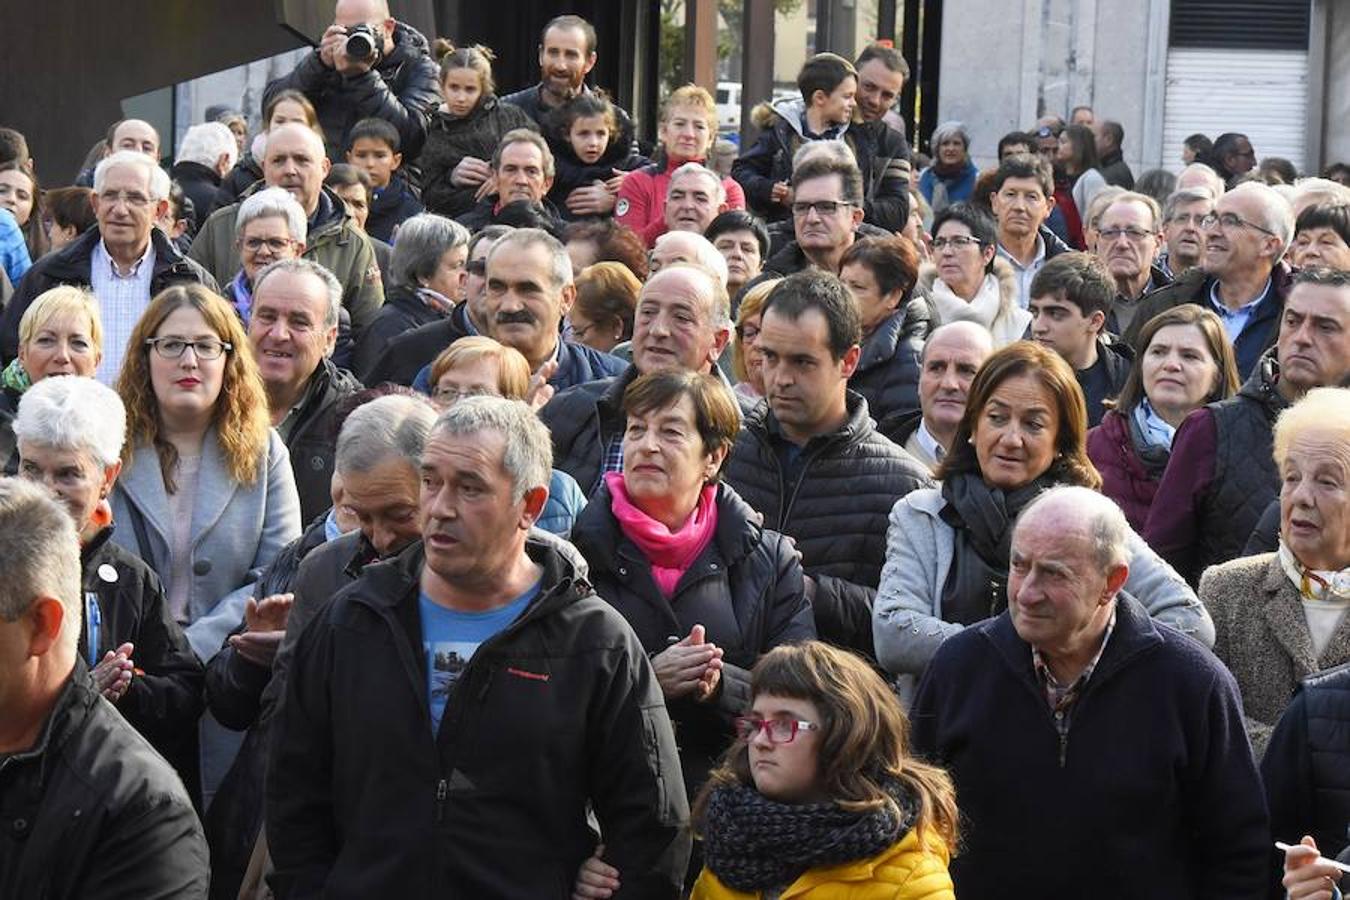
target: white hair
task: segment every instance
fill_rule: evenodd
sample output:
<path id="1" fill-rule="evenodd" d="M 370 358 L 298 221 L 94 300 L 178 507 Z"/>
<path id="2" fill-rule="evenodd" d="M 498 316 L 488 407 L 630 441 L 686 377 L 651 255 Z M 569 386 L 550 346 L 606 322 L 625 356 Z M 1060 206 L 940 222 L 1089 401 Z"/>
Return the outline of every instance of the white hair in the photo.
<path id="1" fill-rule="evenodd" d="M 537 487 L 549 488 L 552 471 L 552 446 L 549 431 L 525 402 L 498 397 L 476 396 L 463 399 L 441 414 L 432 428 L 432 435 L 466 436 L 492 430 L 502 435 L 505 445 L 501 463 L 512 480 L 512 503 L 519 502 L 526 492 Z"/>
<path id="2" fill-rule="evenodd" d="M 106 178 L 109 171 L 120 166 L 126 166 L 138 168 L 144 173 L 150 198 L 154 201 L 167 199 L 169 192 L 170 182 L 168 177 L 153 159 L 137 151 L 122 150 L 114 152 L 99 162 L 95 168 L 93 186 L 96 195 L 101 193 L 106 182 Z M 156 172 L 164 177 L 160 180 L 156 180 Z"/>
<path id="3" fill-rule="evenodd" d="M 304 243 L 307 239 L 307 219 L 304 209 L 286 189 L 278 187 L 269 187 L 255 192 L 243 200 L 236 214 L 235 228 L 236 236 L 241 236 L 246 225 L 255 220 L 270 217 L 278 217 L 286 220 L 288 232 L 292 239 Z"/>
<path id="4" fill-rule="evenodd" d="M 1259 204 L 1261 211 L 1261 225 L 1271 232 L 1280 240 L 1281 244 L 1277 259 L 1287 250 L 1294 236 L 1295 222 L 1294 211 L 1290 201 L 1270 186 L 1259 182 L 1244 182 L 1228 191 L 1226 196 L 1249 196 Z"/>
<path id="5" fill-rule="evenodd" d="M 116 391 L 91 378 L 76 376 L 55 376 L 42 379 L 23 393 L 11 428 L 17 440 L 56 449 L 88 452 L 97 465 L 107 468 L 120 460 L 127 429 L 127 417 L 123 403 Z"/>
<path id="6" fill-rule="evenodd" d="M 233 133 L 225 124 L 217 121 L 193 125 L 186 132 L 178 148 L 175 164 L 185 162 L 193 162 L 214 170 L 221 155 L 226 154 L 228 167 L 233 167 L 237 160 L 238 146 Z"/>
<path id="7" fill-rule="evenodd" d="M 272 262 L 259 271 L 254 279 L 253 294 L 255 298 L 259 298 L 264 282 L 275 272 L 309 275 L 317 279 L 323 284 L 327 301 L 324 317 L 324 329 L 329 330 L 338 326 L 343 289 L 338 279 L 324 266 L 312 260 L 303 258 L 289 258 Z"/>
<path id="8" fill-rule="evenodd" d="M 407 462 L 414 471 L 420 464 L 427 438 L 437 417 L 437 412 L 428 399 L 419 396 L 389 395 L 377 398 L 358 407 L 346 419 L 336 444 L 335 469 L 341 475 L 369 472 L 390 457 L 397 457 Z"/>
<path id="9" fill-rule="evenodd" d="M 570 258 L 565 246 L 549 232 L 539 228 L 516 228 L 502 236 L 490 249 L 487 258 L 489 265 L 492 258 L 505 247 L 514 246 L 525 248 L 541 244 L 550 254 L 552 279 L 556 290 L 574 284 L 574 276 Z"/>
<path id="10" fill-rule="evenodd" d="M 681 165 L 672 172 L 668 183 L 667 200 L 677 181 L 683 178 L 693 176 L 701 177 L 709 181 L 714 187 L 714 191 L 718 204 L 726 203 L 726 191 L 721 176 L 699 163 L 690 161 Z"/>
<path id="11" fill-rule="evenodd" d="M 1044 505 L 1064 506 L 1073 510 L 1082 516 L 1091 543 L 1095 561 L 1102 569 L 1129 563 L 1130 558 L 1129 543 L 1130 529 L 1125 516 L 1117 504 L 1105 495 L 1086 487 L 1062 485 L 1050 489 L 1037 496 L 1019 515 L 1015 528 L 1030 527 L 1033 511 Z M 1049 529 L 1062 530 L 1067 524 L 1062 515 L 1045 524 Z"/>
<path id="12" fill-rule="evenodd" d="M 445 253 L 469 243 L 470 233 L 463 225 L 449 218 L 433 213 L 423 213 L 408 218 L 400 225 L 389 265 L 390 283 L 416 288 L 425 280 L 433 277 Z"/>
<path id="13" fill-rule="evenodd" d="M 654 252 L 673 242 L 691 242 L 695 258 L 689 262 L 706 269 L 718 278 L 725 290 L 729 277 L 729 272 L 725 258 L 707 238 L 694 232 L 672 231 L 663 234 L 656 239 L 653 246 Z"/>
<path id="14" fill-rule="evenodd" d="M 58 599 L 65 610 L 59 639 L 67 652 L 75 649 L 81 629 L 82 616 L 81 569 L 79 541 L 72 517 L 46 490 L 36 484 L 18 478 L 0 478 L 0 558 L 5 562 L 5 577 L 0 583 L 0 619 L 12 623 L 27 613 L 39 596 Z M 15 672 L 0 672 L 0 678 L 12 679 Z"/>
<path id="15" fill-rule="evenodd" d="M 1196 186 L 1193 182 L 1198 182 L 1200 186 L 1208 187 L 1215 201 L 1225 194 L 1225 182 L 1212 167 L 1202 162 L 1194 162 L 1184 167 L 1177 177 L 1176 190 Z"/>
<path id="16" fill-rule="evenodd" d="M 1289 198 L 1297 214 L 1311 206 L 1350 205 L 1350 187 L 1328 179 L 1319 177 L 1307 177 L 1296 181 L 1293 187 L 1293 193 Z"/>

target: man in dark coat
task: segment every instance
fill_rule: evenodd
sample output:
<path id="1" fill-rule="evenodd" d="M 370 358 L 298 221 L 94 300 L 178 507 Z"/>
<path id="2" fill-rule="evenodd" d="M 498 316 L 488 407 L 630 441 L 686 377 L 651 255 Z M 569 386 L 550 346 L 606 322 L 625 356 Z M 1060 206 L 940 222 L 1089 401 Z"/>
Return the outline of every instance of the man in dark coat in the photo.
<path id="1" fill-rule="evenodd" d="M 99 900 L 127 897 L 205 898 L 209 873 L 206 845 L 197 816 L 177 774 L 109 703 L 102 699 L 77 650 L 82 617 L 79 546 L 71 516 L 43 488 L 14 478 L 0 480 L 0 557 L 5 560 L 6 588 L 0 600 L 0 821 L 7 839 L 0 841 L 0 897 Z"/>
<path id="2" fill-rule="evenodd" d="M 865 185 L 866 205 L 864 221 L 892 232 L 902 231 L 909 217 L 909 189 L 912 165 L 910 145 L 902 128 L 894 128 L 888 119 L 910 74 L 909 65 L 895 48 L 875 43 L 866 46 L 854 63 L 858 78 L 856 114 L 863 121 L 857 127 L 871 132 L 874 148 L 874 162 L 870 173 L 873 184 Z M 897 179 L 895 186 L 882 190 L 882 181 Z"/>
<path id="3" fill-rule="evenodd" d="M 330 487 L 337 436 L 333 426 L 339 401 L 361 389 L 361 383 L 345 369 L 338 368 L 329 358 L 336 344 L 342 287 L 334 276 L 317 263 L 306 259 L 289 259 L 271 264 L 256 275 L 248 332 L 267 394 L 272 424 L 286 442 L 300 500 L 302 520 L 309 521 L 331 506 Z"/>
<path id="4" fill-rule="evenodd" d="M 652 275 L 640 293 L 633 325 L 633 363 L 617 376 L 585 384 L 557 394 L 540 411 L 540 416 L 551 432 L 556 467 L 568 473 L 589 496 L 606 472 L 622 470 L 622 446 L 626 417 L 622 410 L 623 392 L 639 375 L 674 368 L 717 373 L 717 361 L 730 338 L 730 323 L 726 290 L 705 269 L 687 264 L 673 264 Z"/>
<path id="5" fill-rule="evenodd" d="M 1323 269 L 1300 272 L 1285 302 L 1276 351 L 1267 353 L 1235 397 L 1210 404 L 1190 414 L 1179 428 L 1143 534 L 1147 543 L 1194 586 L 1208 566 L 1238 557 L 1279 488 L 1280 479 L 1272 457 L 1273 425 L 1280 412 L 1313 388 L 1342 386 L 1350 376 L 1350 273 Z"/>
<path id="6" fill-rule="evenodd" d="M 809 577 L 817 630 L 822 639 L 872 656 L 871 606 L 884 560 L 888 516 L 895 502 L 912 489 L 933 485 L 926 468 L 875 430 L 864 399 L 846 388 L 859 360 L 861 327 L 857 307 L 847 287 L 834 275 L 811 271 L 787 277 L 766 298 L 757 349 L 764 357 L 764 385 L 768 400 L 750 414 L 728 460 L 725 480 L 765 518 L 765 525 L 793 537 Z"/>
<path id="7" fill-rule="evenodd" d="M 546 141 L 538 132 L 523 127 L 503 135 L 490 161 L 490 179 L 493 185 L 486 196 L 456 220 L 472 233 L 492 224 L 543 228 L 556 235 L 561 232 L 562 222 L 559 213 L 547 198 L 556 173 L 554 156 Z"/>
<path id="8" fill-rule="evenodd" d="M 688 806 L 680 786 L 674 736 L 653 670 L 633 631 L 553 547 L 526 538 L 546 500 L 551 460 L 548 434 L 531 411 L 520 402 L 481 396 L 460 401 L 436 422 L 421 456 L 423 540 L 389 561 L 366 567 L 356 581 L 341 591 L 299 637 L 272 748 L 267 787 L 267 838 L 276 866 L 271 882 L 279 897 L 458 896 L 492 898 L 562 895 L 597 844 L 586 817 L 593 810 L 605 839 L 603 859 L 623 874 L 615 897 L 678 898 L 689 853 Z"/>
<path id="9" fill-rule="evenodd" d="M 765 261 L 762 275 L 751 281 L 752 285 L 768 278 L 790 275 L 813 266 L 831 274 L 838 274 L 842 256 L 855 241 L 863 218 L 863 183 L 861 171 L 850 162 L 822 155 L 808 159 L 792 171 L 790 178 L 795 203 L 802 211 L 791 213 L 795 239 Z"/>
<path id="10" fill-rule="evenodd" d="M 1093 127 L 1100 163 L 1099 170 L 1108 185 L 1121 187 L 1131 192 L 1134 188 L 1134 175 L 1123 158 L 1122 148 L 1124 132 L 1119 122 L 1104 119 Z"/>
<path id="11" fill-rule="evenodd" d="M 337 0 L 333 25 L 327 28 L 317 49 L 305 56 L 292 72 L 266 84 L 261 105 L 265 108 L 277 93 L 288 89 L 300 91 L 310 100 L 319 116 L 330 158 L 338 162 L 352 126 L 364 118 L 380 118 L 398 129 L 405 158 L 415 161 L 424 143 L 431 114 L 440 105 L 439 68 L 431 56 L 426 38 L 413 28 L 392 18 L 386 0 Z M 366 57 L 351 56 L 353 29 L 367 29 L 360 37 L 374 50 Z"/>
<path id="12" fill-rule="evenodd" d="M 1007 612 L 968 628 L 941 644 L 921 683 L 912 712 L 914 748 L 950 773 L 961 801 L 963 849 L 950 868 L 956 892 L 964 900 L 1021 897 L 1067 900 L 1088 895 L 1104 898 L 1262 898 L 1267 890 L 1269 831 L 1262 788 L 1243 725 L 1240 695 L 1232 676 L 1202 644 L 1151 618 L 1138 602 L 1120 590 L 1129 575 L 1128 524 L 1113 502 L 1085 487 L 1048 490 L 1022 513 L 1013 531 Z"/>
<path id="13" fill-rule="evenodd" d="M 1144 297 L 1124 338 L 1138 350 L 1138 337 L 1144 323 L 1162 311 L 1186 303 L 1196 303 L 1219 314 L 1234 348 L 1241 377 L 1251 376 L 1262 353 L 1275 343 L 1285 298 L 1289 288 L 1289 271 L 1281 261 L 1295 233 L 1293 211 L 1287 200 L 1265 184 L 1247 183 L 1234 188 L 1218 200 L 1214 214 L 1206 218 L 1203 266 L 1190 270 L 1170 285 Z"/>

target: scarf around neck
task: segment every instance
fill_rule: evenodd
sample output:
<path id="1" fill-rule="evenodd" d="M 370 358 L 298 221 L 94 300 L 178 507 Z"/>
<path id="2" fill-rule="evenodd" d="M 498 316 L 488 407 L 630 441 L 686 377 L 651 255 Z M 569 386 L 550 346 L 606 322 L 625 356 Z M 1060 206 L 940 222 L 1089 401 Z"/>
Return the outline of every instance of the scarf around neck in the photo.
<path id="1" fill-rule="evenodd" d="M 1303 565 L 1281 539 L 1278 545 L 1278 557 L 1284 573 L 1304 600 L 1329 601 L 1342 603 L 1350 601 L 1350 567 L 1338 571 L 1324 570 L 1313 570 Z"/>
<path id="2" fill-rule="evenodd" d="M 649 563 L 653 578 L 666 600 L 671 598 L 681 577 L 709 544 L 716 530 L 718 516 L 715 485 L 704 485 L 695 508 L 682 527 L 673 532 L 664 524 L 653 519 L 635 505 L 627 493 L 623 473 L 611 471 L 603 477 L 611 495 L 611 510 L 625 536 L 634 543 Z"/>
<path id="3" fill-rule="evenodd" d="M 937 309 L 939 322 L 943 324 L 954 321 L 972 321 L 990 329 L 1002 312 L 1003 302 L 997 277 L 992 273 L 987 273 L 975 297 L 969 301 L 955 294 L 953 290 L 940 279 L 935 279 L 929 292 Z"/>
<path id="4" fill-rule="evenodd" d="M 709 796 L 703 827 L 704 862 L 723 884 L 737 891 L 753 892 L 787 887 L 808 871 L 871 858 L 900 840 L 913 826 L 915 818 L 914 801 L 897 781 L 885 780 L 882 785 L 897 803 L 862 812 L 848 812 L 834 803 L 786 804 L 765 798 L 751 785 L 735 784 L 718 786 Z"/>
<path id="5" fill-rule="evenodd" d="M 22 394 L 32 385 L 31 379 L 19 359 L 15 357 L 0 373 L 0 387 L 10 390 L 17 394 Z"/>
<path id="6" fill-rule="evenodd" d="M 989 486 L 978 472 L 962 472 L 948 477 L 942 484 L 941 493 L 946 503 L 939 516 L 954 532 L 953 560 L 942 592 L 942 619 L 966 625 L 999 614 L 1006 605 L 1006 594 L 1013 521 L 1038 494 L 1055 484 L 1048 472 L 1013 492 Z"/>

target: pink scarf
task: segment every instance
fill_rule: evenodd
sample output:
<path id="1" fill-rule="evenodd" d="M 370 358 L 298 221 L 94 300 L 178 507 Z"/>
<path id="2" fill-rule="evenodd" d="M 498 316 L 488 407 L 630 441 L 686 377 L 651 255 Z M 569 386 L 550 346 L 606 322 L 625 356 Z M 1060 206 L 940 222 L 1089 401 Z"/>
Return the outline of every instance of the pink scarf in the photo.
<path id="1" fill-rule="evenodd" d="M 627 495 L 623 473 L 613 472 L 605 474 L 605 482 L 612 496 L 611 509 L 623 532 L 638 548 L 649 562 L 654 581 L 667 599 L 672 596 L 680 578 L 711 541 L 717 526 L 716 485 L 708 485 L 703 488 L 696 508 L 682 527 L 674 532 L 639 509 Z"/>

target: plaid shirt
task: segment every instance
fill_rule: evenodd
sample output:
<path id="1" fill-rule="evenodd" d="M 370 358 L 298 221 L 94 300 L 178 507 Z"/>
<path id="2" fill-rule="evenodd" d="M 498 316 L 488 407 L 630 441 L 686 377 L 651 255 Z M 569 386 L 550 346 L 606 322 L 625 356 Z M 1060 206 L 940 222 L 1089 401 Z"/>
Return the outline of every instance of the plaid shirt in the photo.
<path id="1" fill-rule="evenodd" d="M 127 343 L 141 315 L 149 304 L 152 279 L 156 257 L 153 240 L 147 242 L 145 253 L 133 264 L 129 273 L 124 275 L 118 271 L 102 240 L 94 247 L 91 264 L 91 288 L 98 300 L 104 334 L 103 341 L 104 357 L 95 374 L 98 380 L 109 385 L 115 382 L 121 369 Z"/>
<path id="2" fill-rule="evenodd" d="M 595 487 L 599 486 L 604 480 L 604 475 L 610 472 L 623 472 L 623 430 L 611 437 L 605 449 L 602 461 L 602 466 Z"/>
<path id="3" fill-rule="evenodd" d="M 1043 688 L 1054 719 L 1054 723 L 1061 740 L 1061 765 L 1063 761 L 1066 740 L 1070 724 L 1072 708 L 1099 663 L 1115 625 L 1115 614 L 1113 610 L 1096 653 L 1081 674 L 1069 685 L 1062 685 L 1055 677 L 1038 648 L 1032 647 L 1033 664 L 1037 677 Z"/>

